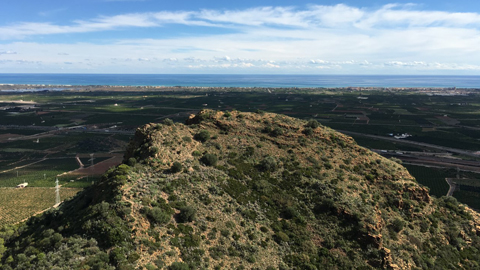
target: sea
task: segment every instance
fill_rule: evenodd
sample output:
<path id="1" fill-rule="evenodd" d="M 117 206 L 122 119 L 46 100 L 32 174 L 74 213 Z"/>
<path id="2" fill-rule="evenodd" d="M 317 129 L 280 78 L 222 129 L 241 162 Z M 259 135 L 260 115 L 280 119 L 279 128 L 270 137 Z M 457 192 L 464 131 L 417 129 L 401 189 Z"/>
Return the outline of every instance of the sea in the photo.
<path id="1" fill-rule="evenodd" d="M 480 76 L 411 75 L 264 75 L 252 74 L 248 75 L 204 74 L 37 74 L 17 74 L 8 74 L 2 73 L 0 77 L 0 84 L 58 85 L 93 85 L 138 86 L 179 86 L 202 87 L 251 87 L 278 88 L 285 87 L 312 88 L 323 87 L 327 88 L 344 87 L 404 87 L 449 88 L 453 87 L 462 88 L 480 88 Z"/>

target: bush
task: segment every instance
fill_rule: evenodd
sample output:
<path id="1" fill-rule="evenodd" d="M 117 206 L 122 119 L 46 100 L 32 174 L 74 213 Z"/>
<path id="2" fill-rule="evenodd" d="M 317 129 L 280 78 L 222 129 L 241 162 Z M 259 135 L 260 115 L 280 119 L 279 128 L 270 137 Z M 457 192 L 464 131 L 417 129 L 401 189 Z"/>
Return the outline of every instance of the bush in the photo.
<path id="1" fill-rule="evenodd" d="M 169 214 L 164 212 L 161 208 L 157 207 L 153 207 L 154 208 L 145 208 L 144 207 L 147 218 L 149 218 L 150 221 L 156 224 L 165 224 L 169 222 L 171 217 Z"/>
<path id="2" fill-rule="evenodd" d="M 247 157 L 253 156 L 254 152 L 255 152 L 255 148 L 251 146 L 248 146 L 246 149 L 245 153 L 243 154 Z"/>
<path id="3" fill-rule="evenodd" d="M 312 128 L 311 127 L 307 127 L 303 130 L 303 134 L 308 135 L 306 136 L 310 136 L 314 134 L 314 132 Z"/>
<path id="4" fill-rule="evenodd" d="M 198 133 L 194 135 L 194 139 L 201 142 L 204 142 L 210 139 L 210 132 L 207 130 L 203 130 Z"/>
<path id="5" fill-rule="evenodd" d="M 281 232 L 277 232 L 274 236 L 276 242 L 280 244 L 280 243 L 284 242 L 288 242 L 290 240 L 288 235 L 283 232 L 279 231 Z"/>
<path id="6" fill-rule="evenodd" d="M 221 235 L 225 237 L 229 237 L 230 233 L 231 232 L 227 229 L 223 229 L 225 230 L 221 230 Z"/>
<path id="7" fill-rule="evenodd" d="M 398 218 L 396 218 L 392 223 L 391 225 L 394 231 L 398 233 L 399 232 L 404 228 L 405 224 L 406 223 L 402 220 Z"/>
<path id="8" fill-rule="evenodd" d="M 187 206 L 179 208 L 180 212 L 178 216 L 178 221 L 182 223 L 195 221 L 196 216 L 196 212 L 197 212 L 195 208 L 188 206 Z"/>
<path id="9" fill-rule="evenodd" d="M 306 125 L 306 127 L 308 127 L 314 129 L 321 126 L 321 124 L 316 120 L 312 119 L 308 121 Z"/>
<path id="10" fill-rule="evenodd" d="M 172 126 L 174 124 L 173 120 L 169 118 L 165 118 L 163 121 L 163 124 L 168 126 Z"/>
<path id="11" fill-rule="evenodd" d="M 279 127 L 275 127 L 270 133 L 271 136 L 276 137 L 280 136 L 284 134 L 284 129 L 283 129 Z"/>
<path id="12" fill-rule="evenodd" d="M 285 219 L 291 219 L 297 216 L 298 215 L 297 211 L 293 208 L 292 207 L 288 207 L 286 208 L 281 212 L 281 216 Z"/>
<path id="13" fill-rule="evenodd" d="M 268 156 L 260 162 L 259 167 L 262 171 L 267 171 L 272 172 L 276 170 L 277 168 L 277 162 L 274 157 Z"/>
<path id="14" fill-rule="evenodd" d="M 182 171 L 183 167 L 181 163 L 179 162 L 174 162 L 171 168 L 171 172 L 173 173 L 177 173 L 181 171 Z"/>
<path id="15" fill-rule="evenodd" d="M 130 157 L 127 161 L 127 165 L 131 166 L 132 167 L 136 165 L 137 161 L 134 157 Z"/>
<path id="16" fill-rule="evenodd" d="M 204 165 L 209 166 L 215 166 L 217 162 L 217 156 L 213 154 L 208 154 L 208 153 L 204 155 L 200 160 Z"/>
<path id="17" fill-rule="evenodd" d="M 401 165 L 403 163 L 402 160 L 399 159 L 394 157 L 391 157 L 390 160 L 397 163 Z"/>
<path id="18" fill-rule="evenodd" d="M 182 140 L 185 142 L 191 142 L 192 141 L 191 137 L 187 136 L 183 136 L 185 137 L 182 137 Z"/>
<path id="19" fill-rule="evenodd" d="M 188 264 L 181 262 L 175 262 L 171 264 L 168 269 L 171 270 L 188 270 L 190 269 L 188 265 Z"/>

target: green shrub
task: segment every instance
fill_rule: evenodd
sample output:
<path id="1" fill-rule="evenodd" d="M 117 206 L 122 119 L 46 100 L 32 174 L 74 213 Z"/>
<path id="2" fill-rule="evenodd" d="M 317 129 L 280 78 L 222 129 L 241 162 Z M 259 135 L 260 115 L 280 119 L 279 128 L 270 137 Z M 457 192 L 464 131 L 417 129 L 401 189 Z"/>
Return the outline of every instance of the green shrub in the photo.
<path id="1" fill-rule="evenodd" d="M 127 165 L 132 167 L 136 165 L 137 161 L 134 157 L 130 157 L 127 161 Z"/>
<path id="2" fill-rule="evenodd" d="M 171 168 L 171 172 L 173 173 L 177 173 L 181 171 L 182 171 L 183 167 L 181 163 L 176 161 L 177 162 L 174 162 Z"/>
<path id="3" fill-rule="evenodd" d="M 169 118 L 165 118 L 162 123 L 165 125 L 170 126 L 172 126 L 174 124 L 173 120 Z"/>
<path id="4" fill-rule="evenodd" d="M 281 216 L 286 219 L 291 219 L 297 216 L 298 214 L 298 212 L 292 207 L 288 207 L 286 208 L 282 211 Z"/>
<path id="5" fill-rule="evenodd" d="M 217 162 L 218 159 L 216 155 L 214 154 L 210 154 L 208 153 L 204 155 L 200 160 L 204 165 L 209 166 L 215 166 Z"/>
<path id="6" fill-rule="evenodd" d="M 275 127 L 269 134 L 274 137 L 277 137 L 283 135 L 285 131 L 284 130 L 284 129 L 279 127 Z"/>
<path id="7" fill-rule="evenodd" d="M 255 148 L 251 146 L 247 146 L 249 147 L 246 147 L 246 150 L 244 154 L 246 157 L 254 156 L 253 155 L 255 151 Z"/>
<path id="8" fill-rule="evenodd" d="M 230 233 L 230 230 L 226 229 L 222 229 L 224 230 L 221 230 L 221 235 L 225 237 L 229 237 Z"/>
<path id="9" fill-rule="evenodd" d="M 171 217 L 171 216 L 162 209 L 158 207 L 154 207 L 152 208 L 145 208 L 144 207 L 147 218 L 149 218 L 150 221 L 156 224 L 165 224 L 169 222 Z"/>
<path id="10" fill-rule="evenodd" d="M 139 259 L 140 257 L 141 256 L 137 253 L 133 253 L 129 255 L 127 260 L 128 260 L 129 263 L 133 263 Z"/>
<path id="11" fill-rule="evenodd" d="M 406 223 L 402 220 L 398 218 L 396 218 L 392 223 L 391 225 L 394 231 L 398 233 L 399 232 L 404 228 L 405 224 Z"/>
<path id="12" fill-rule="evenodd" d="M 182 140 L 185 142 L 191 142 L 192 141 L 191 137 L 187 136 L 183 136 L 185 137 L 182 137 Z"/>
<path id="13" fill-rule="evenodd" d="M 168 268 L 170 270 L 188 270 L 191 268 L 188 265 L 188 264 L 181 262 L 175 262 L 171 264 Z"/>
<path id="14" fill-rule="evenodd" d="M 397 163 L 401 165 L 403 163 L 402 160 L 399 159 L 394 157 L 391 157 L 390 160 Z"/>
<path id="15" fill-rule="evenodd" d="M 274 171 L 277 169 L 277 161 L 272 156 L 268 156 L 262 160 L 259 165 L 260 170 L 265 171 L 273 172 Z"/>
<path id="16" fill-rule="evenodd" d="M 196 218 L 196 214 L 197 210 L 192 207 L 188 206 L 184 206 L 184 207 L 179 208 L 180 212 L 178 216 L 178 220 L 180 223 L 191 222 L 195 220 Z"/>
<path id="17" fill-rule="evenodd" d="M 151 146 L 150 148 L 150 152 L 153 154 L 155 154 L 159 153 L 159 148 L 156 146 Z"/>
<path id="18" fill-rule="evenodd" d="M 158 269 L 158 268 L 150 263 L 148 264 L 144 267 L 148 270 L 154 270 Z"/>
<path id="19" fill-rule="evenodd" d="M 280 243 L 284 242 L 288 242 L 290 239 L 288 235 L 283 232 L 279 231 L 281 232 L 277 232 L 274 236 L 276 242 L 280 244 Z"/>
<path id="20" fill-rule="evenodd" d="M 194 139 L 201 142 L 204 142 L 210 139 L 210 132 L 207 130 L 203 130 L 198 133 L 194 135 Z"/>
<path id="21" fill-rule="evenodd" d="M 306 136 L 310 136 L 314 134 L 314 132 L 312 128 L 308 127 L 307 127 L 303 130 L 303 134 L 308 135 Z"/>
<path id="22" fill-rule="evenodd" d="M 308 121 L 306 125 L 306 127 L 308 127 L 314 129 L 321 126 L 321 124 L 316 120 L 312 119 Z"/>

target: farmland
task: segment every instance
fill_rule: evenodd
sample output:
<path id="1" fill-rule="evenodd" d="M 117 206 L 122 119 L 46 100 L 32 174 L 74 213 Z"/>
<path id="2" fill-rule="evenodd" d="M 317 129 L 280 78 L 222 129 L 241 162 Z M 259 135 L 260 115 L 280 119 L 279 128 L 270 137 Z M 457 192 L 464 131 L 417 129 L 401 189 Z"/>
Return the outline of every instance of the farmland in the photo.
<path id="1" fill-rule="evenodd" d="M 55 203 L 55 188 L 34 188 L 30 187 L 22 189 L 10 188 L 0 188 L 0 226 L 17 223 L 39 212 L 52 207 Z M 62 200 L 74 196 L 77 192 L 81 190 L 80 188 L 61 188 L 60 195 Z"/>
<path id="2" fill-rule="evenodd" d="M 454 177 L 456 173 L 455 171 L 445 169 L 431 168 L 419 166 L 411 165 L 404 165 L 408 170 L 416 179 L 419 183 L 430 188 L 430 194 L 439 197 L 446 195 L 449 188 L 448 184 L 445 180 L 445 178 L 450 177 Z"/>
<path id="3" fill-rule="evenodd" d="M 427 146 L 428 144 L 457 149 L 469 155 L 454 153 L 449 157 L 456 160 L 479 161 L 474 152 L 480 151 L 480 95 L 474 90 L 377 89 L 365 90 L 343 88 L 337 89 L 216 88 L 172 87 L 157 88 L 141 87 L 122 88 L 89 86 L 81 90 L 26 92 L 0 92 L 0 187 L 12 187 L 21 182 L 28 182 L 31 187 L 53 187 L 56 178 L 68 186 L 85 187 L 100 174 L 99 170 L 86 170 L 91 163 L 91 153 L 96 164 L 106 161 L 114 155 L 122 156 L 126 145 L 138 126 L 152 122 L 161 122 L 168 118 L 177 121 L 183 121 L 191 114 L 205 108 L 220 110 L 256 111 L 260 110 L 284 114 L 303 119 L 316 119 L 324 125 L 335 129 L 363 134 L 352 136 L 359 144 L 371 149 L 390 150 L 399 152 L 410 151 L 417 153 L 433 153 L 441 151 Z M 449 174 L 449 170 L 412 166 L 408 166 L 418 182 L 429 187 L 434 196 L 444 196 L 448 187 L 442 177 Z M 79 174 L 62 174 L 80 168 L 76 156 L 86 166 Z M 412 135 L 404 139 L 392 140 L 393 135 L 406 134 Z M 470 201 L 459 196 L 455 195 L 459 200 Z M 367 135 L 375 135 L 381 138 L 372 138 Z M 414 145 L 405 142 L 419 143 Z"/>

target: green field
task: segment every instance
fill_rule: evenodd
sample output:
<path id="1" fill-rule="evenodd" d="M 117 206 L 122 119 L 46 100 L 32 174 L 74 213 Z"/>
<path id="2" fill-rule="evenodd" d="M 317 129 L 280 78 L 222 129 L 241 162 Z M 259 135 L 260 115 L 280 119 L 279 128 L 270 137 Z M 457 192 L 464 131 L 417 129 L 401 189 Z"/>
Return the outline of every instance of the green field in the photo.
<path id="1" fill-rule="evenodd" d="M 480 193 L 471 191 L 457 190 L 454 193 L 454 197 L 459 201 L 466 204 L 475 209 L 478 211 L 480 210 Z"/>
<path id="2" fill-rule="evenodd" d="M 430 190 L 430 194 L 439 197 L 444 196 L 448 193 L 449 186 L 444 178 L 451 177 L 455 177 L 456 173 L 454 170 L 450 170 L 433 168 L 429 168 L 420 166 L 408 165 L 403 165 L 407 168 L 411 175 L 415 177 L 418 183 L 428 187 Z"/>
<path id="3" fill-rule="evenodd" d="M 63 159 L 48 159 L 23 168 L 0 173 L 0 187 L 14 187 L 21 183 L 27 182 L 32 187 L 54 187 L 56 178 L 58 178 L 62 183 L 70 180 L 58 175 L 78 168 L 79 166 L 74 158 L 65 158 Z"/>

